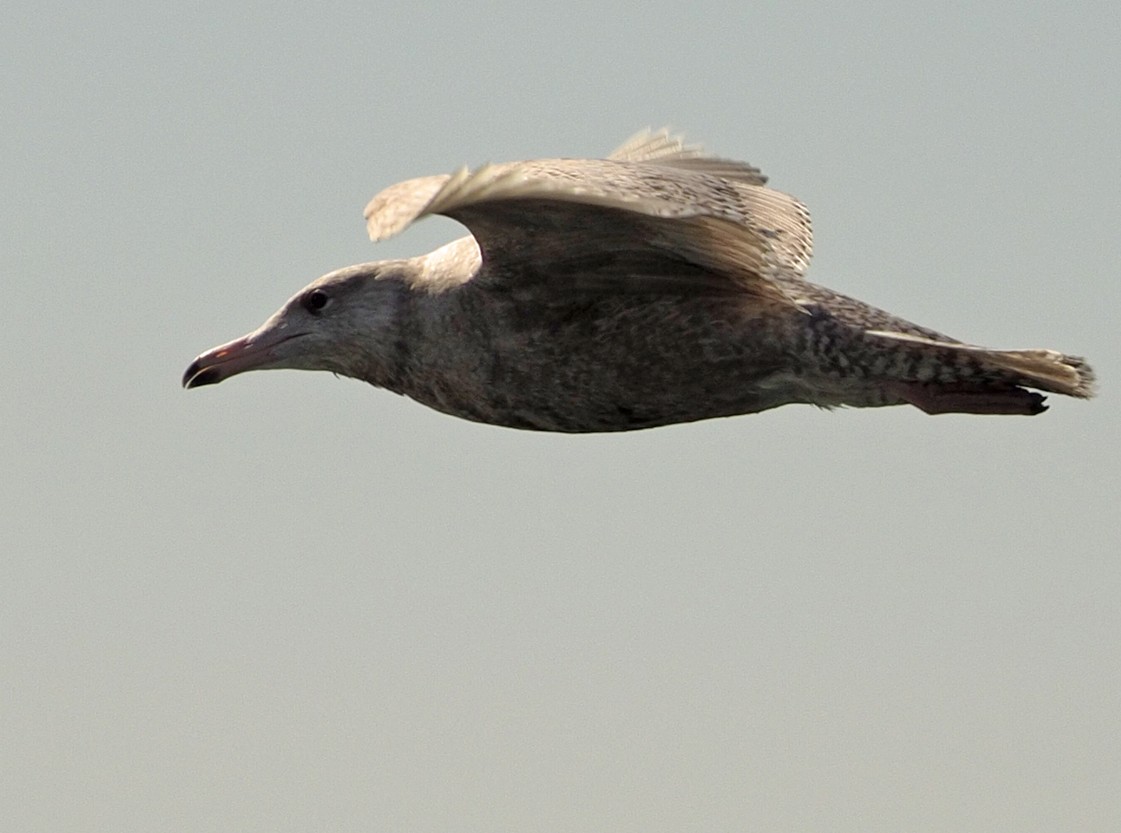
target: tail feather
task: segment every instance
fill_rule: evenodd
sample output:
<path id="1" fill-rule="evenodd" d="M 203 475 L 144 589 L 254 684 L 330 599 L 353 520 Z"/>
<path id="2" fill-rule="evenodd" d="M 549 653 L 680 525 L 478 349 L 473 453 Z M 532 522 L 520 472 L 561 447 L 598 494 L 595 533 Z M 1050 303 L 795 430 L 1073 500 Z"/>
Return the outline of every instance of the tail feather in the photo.
<path id="1" fill-rule="evenodd" d="M 1023 378 L 1018 384 L 1079 398 L 1090 398 L 1095 395 L 1096 378 L 1093 370 L 1082 357 L 1066 355 L 1056 351 L 1041 349 L 989 351 L 987 358 L 989 363 Z"/>
<path id="2" fill-rule="evenodd" d="M 864 335 L 917 346 L 939 369 L 921 376 L 900 380 L 908 392 L 903 398 L 913 402 L 917 395 L 924 400 L 922 408 L 937 407 L 939 412 L 951 412 L 964 403 L 987 410 L 969 412 L 1037 413 L 1044 409 L 1043 400 L 1037 393 L 1029 403 L 1024 387 L 1080 398 L 1090 398 L 1096 394 L 1096 378 L 1093 370 L 1084 358 L 1044 349 L 996 350 L 972 345 L 941 341 L 911 334 L 886 331 L 867 331 Z M 933 394 L 937 402 L 926 402 Z M 965 403 L 971 397 L 977 401 Z"/>

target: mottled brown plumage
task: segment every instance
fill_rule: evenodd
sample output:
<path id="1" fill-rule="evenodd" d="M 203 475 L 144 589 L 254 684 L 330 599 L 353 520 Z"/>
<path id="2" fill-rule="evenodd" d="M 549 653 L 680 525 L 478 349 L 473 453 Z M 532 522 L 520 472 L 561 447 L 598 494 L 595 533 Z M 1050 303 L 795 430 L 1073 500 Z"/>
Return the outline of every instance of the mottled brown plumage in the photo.
<path id="1" fill-rule="evenodd" d="M 255 332 L 201 355 L 184 374 L 185 387 L 208 385 L 250 369 L 287 368 L 327 370 L 367 381 L 454 416 L 509 427 L 567 432 L 618 431 L 756 412 L 790 403 L 861 407 L 912 404 L 929 413 L 1038 414 L 1046 408 L 1039 390 L 1086 398 L 1093 394 L 1093 372 L 1082 359 L 1047 350 L 993 350 L 967 345 L 802 279 L 813 249 L 809 213 L 796 199 L 767 187 L 764 175 L 745 163 L 713 158 L 664 132 L 639 134 L 605 160 L 556 159 L 496 165 L 399 183 L 376 195 L 365 211 L 372 240 L 389 238 L 426 214 L 445 214 L 465 224 L 472 234 L 418 258 L 361 264 L 329 273 L 302 290 Z"/>

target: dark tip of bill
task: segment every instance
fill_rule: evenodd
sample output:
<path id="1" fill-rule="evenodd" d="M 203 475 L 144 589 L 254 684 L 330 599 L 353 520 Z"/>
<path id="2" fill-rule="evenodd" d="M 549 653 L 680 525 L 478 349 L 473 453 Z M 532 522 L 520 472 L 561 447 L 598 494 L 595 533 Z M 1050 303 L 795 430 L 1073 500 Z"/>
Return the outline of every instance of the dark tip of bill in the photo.
<path id="1" fill-rule="evenodd" d="M 189 389 L 216 383 L 221 381 L 221 375 L 218 369 L 213 367 L 201 370 L 197 361 L 191 364 L 184 374 L 182 381 L 182 386 Z"/>

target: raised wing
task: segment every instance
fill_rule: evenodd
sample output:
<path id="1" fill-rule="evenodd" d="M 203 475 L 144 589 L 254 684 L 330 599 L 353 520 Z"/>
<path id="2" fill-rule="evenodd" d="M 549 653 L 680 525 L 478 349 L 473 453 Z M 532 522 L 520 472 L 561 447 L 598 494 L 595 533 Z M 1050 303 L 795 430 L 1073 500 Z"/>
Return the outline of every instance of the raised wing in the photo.
<path id="1" fill-rule="evenodd" d="M 445 214 L 467 225 L 482 252 L 483 265 L 479 279 L 506 283 L 565 274 L 570 280 L 593 279 L 601 290 L 615 281 L 633 288 L 679 286 L 683 289 L 734 291 L 793 303 L 775 277 L 802 274 L 813 246 L 808 211 L 791 196 L 749 182 L 749 166 L 694 156 L 676 140 L 658 135 L 631 141 L 617 152 L 622 158 L 603 160 L 554 159 L 484 166 L 474 171 L 463 169 L 452 175 L 420 178 L 389 187 L 372 200 L 364 211 L 372 240 L 386 239 L 426 214 Z M 738 174 L 719 175 L 702 167 L 728 163 Z"/>
<path id="2" fill-rule="evenodd" d="M 768 178 L 757 168 L 747 163 L 711 156 L 705 153 L 701 145 L 687 145 L 681 136 L 672 135 L 666 128 L 655 131 L 647 129 L 636 134 L 610 154 L 609 160 L 650 163 L 710 174 L 724 178 L 737 179 L 752 185 L 764 185 Z"/>

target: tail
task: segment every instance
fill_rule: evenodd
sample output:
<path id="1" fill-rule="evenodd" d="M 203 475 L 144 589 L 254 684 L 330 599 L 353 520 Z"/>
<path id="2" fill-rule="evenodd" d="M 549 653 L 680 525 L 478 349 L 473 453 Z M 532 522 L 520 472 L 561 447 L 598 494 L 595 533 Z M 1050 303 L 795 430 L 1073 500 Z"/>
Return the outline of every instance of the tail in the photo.
<path id="1" fill-rule="evenodd" d="M 937 366 L 937 373 L 918 374 L 918 379 L 896 381 L 889 386 L 902 399 L 930 414 L 953 413 L 1036 415 L 1048 409 L 1044 397 L 1035 390 L 1086 399 L 1096 394 L 1096 378 L 1093 370 L 1084 358 L 1044 349 L 996 350 L 957 343 L 948 343 L 907 334 L 883 331 L 868 331 L 865 336 L 915 345 Z"/>
<path id="2" fill-rule="evenodd" d="M 1083 357 L 1066 355 L 1053 350 L 1033 349 L 1032 350 L 986 351 L 987 362 L 1021 378 L 1016 384 L 1074 397 L 1088 399 L 1095 395 L 1096 378 L 1093 370 Z"/>

